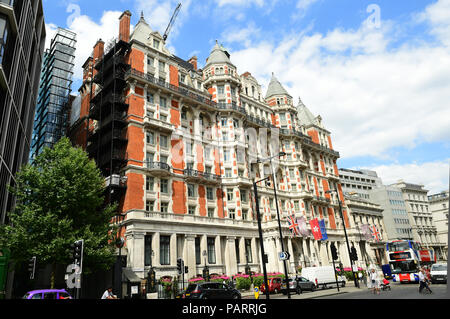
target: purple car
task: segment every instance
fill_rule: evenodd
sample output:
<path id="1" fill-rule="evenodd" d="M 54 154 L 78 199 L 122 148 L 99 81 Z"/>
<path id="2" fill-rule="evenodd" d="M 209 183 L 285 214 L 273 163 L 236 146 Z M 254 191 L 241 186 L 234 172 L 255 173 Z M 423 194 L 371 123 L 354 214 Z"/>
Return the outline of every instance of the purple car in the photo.
<path id="1" fill-rule="evenodd" d="M 39 299 L 56 300 L 61 299 L 59 300 L 68 299 L 73 299 L 70 295 L 66 290 L 62 289 L 58 290 L 59 289 L 46 289 L 44 290 L 38 290 L 27 292 L 23 298 L 24 299 Z"/>

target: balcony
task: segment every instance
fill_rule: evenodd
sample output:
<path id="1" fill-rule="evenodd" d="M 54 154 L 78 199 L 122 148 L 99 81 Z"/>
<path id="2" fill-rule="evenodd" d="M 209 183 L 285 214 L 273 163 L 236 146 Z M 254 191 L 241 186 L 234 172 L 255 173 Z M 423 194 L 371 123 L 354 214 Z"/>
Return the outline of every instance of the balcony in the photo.
<path id="1" fill-rule="evenodd" d="M 183 171 L 183 173 L 187 182 L 201 182 L 209 184 L 219 184 L 221 180 L 221 177 L 217 175 L 209 173 L 202 172 L 190 169 L 187 169 Z"/>
<path id="2" fill-rule="evenodd" d="M 156 129 L 162 132 L 171 133 L 175 131 L 175 126 L 172 124 L 156 119 L 146 116 L 144 120 L 144 125 L 149 128 Z"/>
<path id="3" fill-rule="evenodd" d="M 339 176 L 333 175 L 335 174 L 328 173 L 327 172 L 326 177 L 331 180 L 340 181 L 340 180 Z"/>
<path id="4" fill-rule="evenodd" d="M 126 80 L 133 78 L 137 80 L 157 87 L 158 88 L 163 89 L 172 93 L 176 93 L 186 98 L 192 102 L 200 103 L 204 106 L 212 107 L 216 109 L 218 104 L 211 100 L 211 96 L 206 94 L 204 95 L 198 94 L 191 89 L 188 89 L 186 86 L 182 87 L 178 87 L 163 81 L 160 81 L 151 74 L 146 74 L 134 69 L 131 69 L 126 72 L 125 77 Z"/>
<path id="5" fill-rule="evenodd" d="M 234 111 L 242 114 L 245 115 L 247 114 L 245 108 L 243 108 L 239 106 L 234 102 L 230 103 L 217 103 L 217 107 L 221 110 L 225 110 Z"/>
<path id="6" fill-rule="evenodd" d="M 159 177 L 163 177 L 170 176 L 171 174 L 171 168 L 167 163 L 157 162 L 147 162 L 146 169 L 155 176 Z"/>
<path id="7" fill-rule="evenodd" d="M 246 177 L 238 177 L 237 179 L 239 186 L 244 187 L 253 187 L 253 181 L 250 179 Z"/>

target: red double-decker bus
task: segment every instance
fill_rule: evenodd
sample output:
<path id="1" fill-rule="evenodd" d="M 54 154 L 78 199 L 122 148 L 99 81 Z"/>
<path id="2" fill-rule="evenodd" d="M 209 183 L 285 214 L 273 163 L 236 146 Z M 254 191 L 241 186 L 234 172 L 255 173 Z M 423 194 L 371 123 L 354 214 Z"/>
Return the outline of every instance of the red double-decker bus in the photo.
<path id="1" fill-rule="evenodd" d="M 419 267 L 426 265 L 430 265 L 436 262 L 436 257 L 432 249 L 422 249 L 422 247 L 419 243 L 409 240 L 397 240 L 395 241 L 391 241 L 387 243 L 387 251 L 389 263 L 391 270 L 394 283 L 395 282 L 419 282 Z"/>

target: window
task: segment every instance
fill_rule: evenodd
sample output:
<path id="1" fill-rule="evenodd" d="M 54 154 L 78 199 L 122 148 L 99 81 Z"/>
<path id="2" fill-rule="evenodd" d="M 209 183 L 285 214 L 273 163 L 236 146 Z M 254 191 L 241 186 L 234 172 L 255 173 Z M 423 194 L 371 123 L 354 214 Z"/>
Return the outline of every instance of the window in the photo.
<path id="1" fill-rule="evenodd" d="M 247 259 L 247 263 L 252 263 L 253 261 L 252 254 L 251 243 L 251 239 L 245 239 L 245 251 Z"/>
<path id="2" fill-rule="evenodd" d="M 181 112 L 181 119 L 183 120 L 187 120 L 187 112 L 185 108 L 183 108 Z"/>
<path id="3" fill-rule="evenodd" d="M 147 140 L 147 144 L 151 145 L 155 145 L 155 136 L 153 132 L 147 132 L 147 136 L 146 134 L 147 137 L 146 142 Z"/>
<path id="4" fill-rule="evenodd" d="M 9 34 L 9 23 L 5 16 L 1 14 L 0 19 L 0 64 L 4 63 L 3 62 L 3 58 L 5 53 L 5 49 L 7 42 Z M 3 3 L 6 1 L 0 1 Z"/>
<path id="5" fill-rule="evenodd" d="M 228 201 L 232 201 L 234 197 L 233 194 L 233 189 L 227 189 L 227 199 Z"/>
<path id="6" fill-rule="evenodd" d="M 195 239 L 195 248 L 196 264 L 199 265 L 201 264 L 201 252 L 200 239 L 201 238 L 197 237 Z"/>
<path id="7" fill-rule="evenodd" d="M 207 198 L 208 200 L 212 200 L 214 199 L 213 192 L 213 188 L 208 187 L 207 190 Z"/>
<path id="8" fill-rule="evenodd" d="M 148 151 L 147 156 L 147 161 L 148 163 L 152 163 L 154 160 L 154 153 L 149 153 Z"/>
<path id="9" fill-rule="evenodd" d="M 161 179 L 161 183 L 160 188 L 161 193 L 167 194 L 169 193 L 168 186 L 168 180 L 164 179 Z"/>
<path id="10" fill-rule="evenodd" d="M 181 74 L 180 77 L 180 81 L 181 83 L 185 83 L 186 76 L 183 74 Z"/>
<path id="11" fill-rule="evenodd" d="M 160 158 L 160 162 L 163 163 L 167 164 L 168 160 L 168 157 L 163 155 L 161 155 Z"/>
<path id="12" fill-rule="evenodd" d="M 149 56 L 147 58 L 147 65 L 153 67 L 154 65 L 154 61 L 153 57 Z"/>
<path id="13" fill-rule="evenodd" d="M 249 202 L 248 201 L 248 195 L 246 190 L 241 190 L 240 193 L 242 202 L 245 203 Z"/>
<path id="14" fill-rule="evenodd" d="M 282 123 L 286 122 L 286 114 L 284 113 L 280 113 L 280 120 Z"/>
<path id="15" fill-rule="evenodd" d="M 162 116 L 161 114 L 160 119 L 162 122 L 167 122 L 167 116 L 163 115 Z"/>
<path id="16" fill-rule="evenodd" d="M 167 99 L 163 97 L 160 97 L 160 105 L 162 109 L 167 109 Z"/>
<path id="17" fill-rule="evenodd" d="M 170 265 L 170 237 L 168 236 L 160 236 L 160 264 L 163 265 Z"/>
<path id="18" fill-rule="evenodd" d="M 151 104 L 154 104 L 154 95 L 151 93 L 147 92 L 147 102 Z"/>
<path id="19" fill-rule="evenodd" d="M 227 162 L 231 160 L 230 150 L 229 152 L 229 150 L 225 150 L 224 153 L 224 162 Z"/>
<path id="20" fill-rule="evenodd" d="M 208 217 L 210 218 L 214 218 L 214 208 L 208 208 Z"/>
<path id="21" fill-rule="evenodd" d="M 222 86 L 218 86 L 217 89 L 218 89 L 218 93 L 219 95 L 223 95 L 225 92 L 223 84 Z"/>
<path id="22" fill-rule="evenodd" d="M 242 212 L 242 220 L 248 220 L 248 211 L 247 209 L 243 209 Z"/>
<path id="23" fill-rule="evenodd" d="M 154 210 L 154 206 L 155 202 L 153 201 L 147 201 L 146 204 L 146 211 L 149 212 L 153 212 Z"/>
<path id="24" fill-rule="evenodd" d="M 244 171 L 242 170 L 238 170 L 238 176 L 240 177 L 244 177 Z"/>
<path id="25" fill-rule="evenodd" d="M 216 264 L 215 245 L 215 238 L 207 238 L 207 245 L 208 263 L 211 264 Z"/>
<path id="26" fill-rule="evenodd" d="M 239 239 L 235 239 L 235 251 L 237 264 L 240 264 L 241 263 L 240 258 L 240 254 Z"/>
<path id="27" fill-rule="evenodd" d="M 239 128 L 239 121 L 237 119 L 233 119 L 233 124 L 235 129 L 238 128 Z"/>
<path id="28" fill-rule="evenodd" d="M 154 39 L 153 42 L 153 46 L 155 49 L 159 49 L 160 42 L 158 40 Z"/>
<path id="29" fill-rule="evenodd" d="M 161 203 L 161 213 L 168 213 L 168 205 L 170 204 L 166 203 Z"/>
<path id="30" fill-rule="evenodd" d="M 190 155 L 194 155 L 192 154 L 193 148 L 193 144 L 188 142 L 186 142 L 186 154 L 190 156 Z"/>
<path id="31" fill-rule="evenodd" d="M 188 191 L 188 197 L 195 197 L 195 186 L 193 184 L 189 184 L 187 185 Z"/>
<path id="32" fill-rule="evenodd" d="M 154 189 L 154 177 L 147 176 L 146 179 L 146 190 L 152 192 Z"/>
<path id="33" fill-rule="evenodd" d="M 227 118 L 223 117 L 221 119 L 221 125 L 222 127 L 226 127 L 227 125 Z"/>
<path id="34" fill-rule="evenodd" d="M 152 236 L 150 235 L 146 235 L 144 239 L 144 258 L 145 266 L 152 266 Z"/>
<path id="35" fill-rule="evenodd" d="M 163 61 L 159 61 L 159 69 L 160 71 L 164 71 L 165 69 L 165 63 Z"/>
<path id="36" fill-rule="evenodd" d="M 235 213 L 235 209 L 229 209 L 229 218 L 234 220 L 235 219 L 236 219 Z"/>
<path id="37" fill-rule="evenodd" d="M 188 209 L 188 214 L 191 215 L 195 215 L 196 207 L 194 206 L 189 206 Z"/>
<path id="38" fill-rule="evenodd" d="M 168 137 L 164 135 L 160 135 L 160 144 L 161 148 L 167 149 L 168 147 Z"/>

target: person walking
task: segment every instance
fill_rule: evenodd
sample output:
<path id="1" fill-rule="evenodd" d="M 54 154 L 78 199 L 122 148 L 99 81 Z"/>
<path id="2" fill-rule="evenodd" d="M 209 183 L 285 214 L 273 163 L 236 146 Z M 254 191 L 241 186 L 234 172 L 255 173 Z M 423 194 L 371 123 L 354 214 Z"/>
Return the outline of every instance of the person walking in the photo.
<path id="1" fill-rule="evenodd" d="M 374 268 L 372 268 L 370 274 L 369 273 L 369 278 L 372 290 L 374 294 L 380 294 L 380 283 L 378 274 Z"/>
<path id="2" fill-rule="evenodd" d="M 422 293 L 422 291 L 424 288 L 428 290 L 431 294 L 432 292 L 433 291 L 429 288 L 428 281 L 428 280 L 426 276 L 425 269 L 423 268 L 421 268 L 419 274 L 419 285 L 420 283 L 419 289 L 419 293 Z"/>

